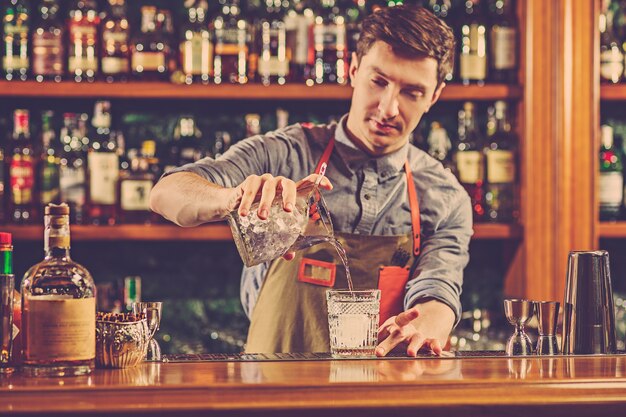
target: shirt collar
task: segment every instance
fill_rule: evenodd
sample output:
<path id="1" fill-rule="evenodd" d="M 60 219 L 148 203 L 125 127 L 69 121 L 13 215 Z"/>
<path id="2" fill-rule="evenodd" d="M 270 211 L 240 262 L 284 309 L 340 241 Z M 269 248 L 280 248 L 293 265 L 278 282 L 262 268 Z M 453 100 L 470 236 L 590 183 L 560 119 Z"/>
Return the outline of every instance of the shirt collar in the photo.
<path id="1" fill-rule="evenodd" d="M 348 170 L 353 174 L 357 170 L 363 169 L 364 165 L 373 160 L 371 156 L 357 147 L 348 136 L 346 129 L 347 117 L 346 113 L 338 122 L 335 132 L 336 149 L 345 163 Z M 407 158 L 408 154 L 409 144 L 407 143 L 395 152 L 379 157 L 373 159 L 377 173 L 379 174 L 381 182 L 394 177 L 401 171 Z"/>

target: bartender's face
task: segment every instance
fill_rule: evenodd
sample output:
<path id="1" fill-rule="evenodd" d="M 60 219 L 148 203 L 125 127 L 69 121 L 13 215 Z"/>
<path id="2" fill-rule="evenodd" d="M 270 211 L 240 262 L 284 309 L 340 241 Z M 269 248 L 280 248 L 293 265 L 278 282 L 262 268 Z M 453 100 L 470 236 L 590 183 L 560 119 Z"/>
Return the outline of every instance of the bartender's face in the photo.
<path id="1" fill-rule="evenodd" d="M 353 56 L 350 71 L 351 84 L 354 89 L 347 124 L 349 135 L 358 146 L 373 155 L 379 156 L 396 151 L 407 143 L 411 133 L 416 127 L 423 116 L 437 100 L 445 84 L 443 83 L 437 88 L 437 61 L 433 58 L 408 59 L 394 54 L 390 46 L 382 41 L 374 43 L 369 51 L 357 62 L 356 55 Z"/>

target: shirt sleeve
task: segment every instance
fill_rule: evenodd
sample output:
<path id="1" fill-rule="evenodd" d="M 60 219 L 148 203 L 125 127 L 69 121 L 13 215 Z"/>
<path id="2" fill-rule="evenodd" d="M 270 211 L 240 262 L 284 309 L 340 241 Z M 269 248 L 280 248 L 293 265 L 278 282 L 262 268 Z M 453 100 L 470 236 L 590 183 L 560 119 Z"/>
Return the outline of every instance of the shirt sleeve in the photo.
<path id="1" fill-rule="evenodd" d="M 275 176 L 281 175 L 296 180 L 301 179 L 300 167 L 307 166 L 303 163 L 308 160 L 309 149 L 306 143 L 306 139 L 300 127 L 294 125 L 283 129 L 247 138 L 238 142 L 220 157 L 216 159 L 208 157 L 191 164 L 187 164 L 169 171 L 163 175 L 165 176 L 178 172 L 192 172 L 218 185 L 225 187 L 234 187 L 238 185 L 251 175 L 261 175 L 269 173 Z"/>
<path id="2" fill-rule="evenodd" d="M 461 308 L 460 297 L 463 280 L 463 271 L 469 260 L 469 243 L 473 233 L 472 224 L 472 212 L 469 196 L 464 192 L 458 192 L 456 201 L 452 202 L 451 209 L 448 216 L 444 218 L 439 226 L 430 236 L 423 238 L 420 256 L 414 269 L 413 276 L 407 283 L 404 305 L 408 309 L 423 299 L 430 298 L 437 299 L 450 307 L 455 315 L 455 327 L 461 316 Z"/>

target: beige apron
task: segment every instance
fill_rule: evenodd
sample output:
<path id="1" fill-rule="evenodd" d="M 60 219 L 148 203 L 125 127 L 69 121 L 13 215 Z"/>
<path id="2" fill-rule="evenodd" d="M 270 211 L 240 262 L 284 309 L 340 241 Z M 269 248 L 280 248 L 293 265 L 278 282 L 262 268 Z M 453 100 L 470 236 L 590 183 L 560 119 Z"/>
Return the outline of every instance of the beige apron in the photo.
<path id="1" fill-rule="evenodd" d="M 331 288 L 344 289 L 348 288 L 345 269 L 334 247 L 326 242 L 297 252 L 295 258 L 289 262 L 281 258 L 273 261 L 268 271 L 252 314 L 246 349 L 250 353 L 307 352 L 329 352 L 329 334 L 326 301 L 326 290 Z M 344 248 L 348 256 L 351 275 L 355 290 L 381 288 L 381 304 L 380 323 L 404 310 L 403 305 L 405 288 L 409 275 L 408 265 L 414 265 L 420 249 L 420 237 L 419 206 L 408 161 L 405 168 L 411 212 L 413 232 L 405 235 L 389 236 L 365 236 L 338 232 L 335 236 Z M 402 251 L 409 254 L 403 265 L 389 265 L 394 255 Z M 317 173 L 322 163 L 328 161 L 334 145 L 332 137 L 318 164 Z"/>

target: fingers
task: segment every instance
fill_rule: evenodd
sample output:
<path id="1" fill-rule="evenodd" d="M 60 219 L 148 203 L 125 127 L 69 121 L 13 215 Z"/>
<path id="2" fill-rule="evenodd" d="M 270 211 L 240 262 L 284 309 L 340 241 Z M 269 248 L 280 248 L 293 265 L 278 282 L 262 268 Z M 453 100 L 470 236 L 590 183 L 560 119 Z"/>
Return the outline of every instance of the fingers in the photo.
<path id="1" fill-rule="evenodd" d="M 257 214 L 260 219 L 265 220 L 268 218 L 270 208 L 275 197 L 276 193 L 276 186 L 280 183 L 281 177 L 274 177 L 269 174 L 265 174 L 261 176 L 263 182 L 261 197 Z"/>
<path id="2" fill-rule="evenodd" d="M 403 327 L 409 324 L 419 316 L 419 312 L 417 306 L 416 306 L 399 314 L 395 318 L 395 322 L 399 327 Z"/>
<path id="3" fill-rule="evenodd" d="M 296 184 L 291 180 L 286 179 L 281 177 L 280 184 L 279 184 L 282 189 L 283 207 L 285 211 L 290 212 L 294 209 L 296 198 Z"/>
<path id="4" fill-rule="evenodd" d="M 258 199 L 259 203 L 257 213 L 258 217 L 264 220 L 268 218 L 270 208 L 278 190 L 282 191 L 283 197 L 283 206 L 286 211 L 292 211 L 295 203 L 296 187 L 293 181 L 281 176 L 275 177 L 270 174 L 265 174 L 260 176 L 254 175 L 249 176 L 238 186 L 240 197 L 238 212 L 240 216 L 247 216 L 253 203 Z"/>
<path id="5" fill-rule="evenodd" d="M 246 216 L 249 214 L 250 208 L 256 197 L 262 184 L 262 180 L 260 176 L 253 175 L 246 178 L 240 186 L 242 190 L 242 194 L 239 206 L 238 212 L 240 216 Z"/>
<path id="6" fill-rule="evenodd" d="M 375 352 L 377 357 L 383 357 L 399 344 L 405 340 L 405 337 L 401 328 L 396 327 L 389 330 L 389 336 L 384 339 L 376 348 Z"/>
<path id="7" fill-rule="evenodd" d="M 417 353 L 419 350 L 423 345 L 425 341 L 425 339 L 422 335 L 422 334 L 418 332 L 411 337 L 409 344 L 407 348 L 407 355 L 411 357 L 416 357 Z"/>
<path id="8" fill-rule="evenodd" d="M 312 174 L 297 182 L 296 186 L 299 187 L 305 185 L 307 185 L 314 184 L 317 180 L 319 178 L 319 174 Z M 331 190 L 333 188 L 332 184 L 328 178 L 328 177 L 324 176 L 321 181 L 319 185 L 322 189 Z"/>

